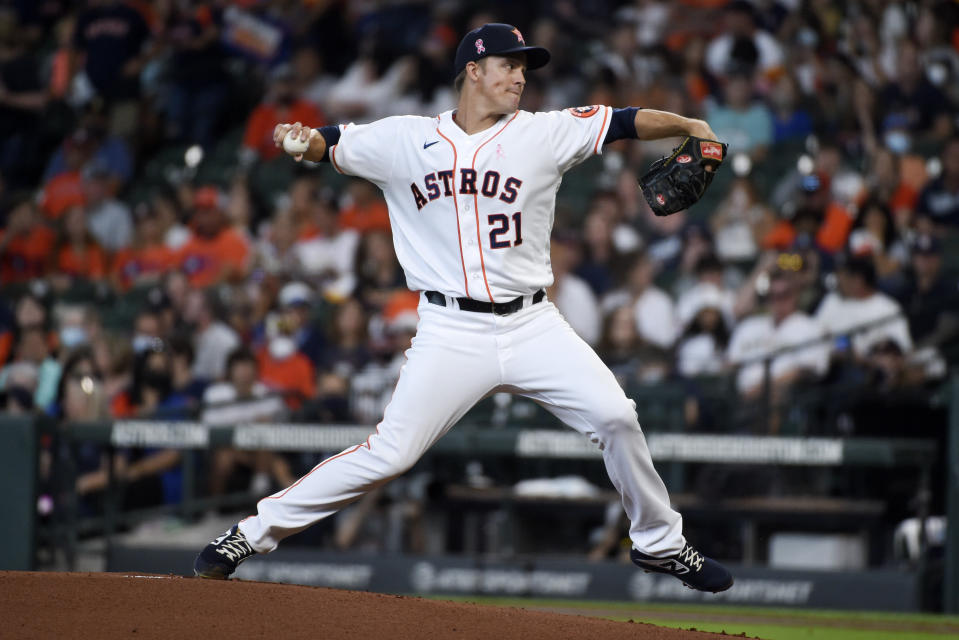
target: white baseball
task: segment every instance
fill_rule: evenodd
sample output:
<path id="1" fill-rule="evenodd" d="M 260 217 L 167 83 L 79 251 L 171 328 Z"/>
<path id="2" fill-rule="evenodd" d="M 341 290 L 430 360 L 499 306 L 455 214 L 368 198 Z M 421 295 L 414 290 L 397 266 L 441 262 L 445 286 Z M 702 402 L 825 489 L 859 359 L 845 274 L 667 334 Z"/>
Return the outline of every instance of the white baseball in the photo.
<path id="1" fill-rule="evenodd" d="M 309 149 L 309 137 L 306 141 L 301 140 L 299 136 L 294 137 L 293 130 L 290 130 L 283 139 L 283 147 L 286 152 L 290 154 L 303 154 Z"/>

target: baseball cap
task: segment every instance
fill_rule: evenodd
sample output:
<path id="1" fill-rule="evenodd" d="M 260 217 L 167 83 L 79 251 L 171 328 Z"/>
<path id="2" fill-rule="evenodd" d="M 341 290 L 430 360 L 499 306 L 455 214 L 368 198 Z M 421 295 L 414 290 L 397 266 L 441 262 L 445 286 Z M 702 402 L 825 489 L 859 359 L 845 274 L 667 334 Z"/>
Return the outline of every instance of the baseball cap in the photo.
<path id="1" fill-rule="evenodd" d="M 309 286 L 302 282 L 295 281 L 287 284 L 280 290 L 279 297 L 279 302 L 281 307 L 288 307 L 301 305 L 310 306 L 313 297 L 313 293 Z"/>
<path id="2" fill-rule="evenodd" d="M 470 61 L 477 61 L 488 56 L 495 55 L 501 56 L 514 53 L 525 52 L 527 57 L 527 70 L 539 69 L 550 61 L 550 53 L 543 47 L 527 46 L 521 32 L 511 25 L 500 23 L 488 23 L 466 34 L 458 46 L 456 54 L 454 75 L 459 75 Z"/>
<path id="3" fill-rule="evenodd" d="M 200 187 L 194 192 L 193 203 L 194 208 L 198 210 L 203 209 L 207 210 L 218 209 L 220 205 L 220 191 L 214 186 L 207 185 Z"/>

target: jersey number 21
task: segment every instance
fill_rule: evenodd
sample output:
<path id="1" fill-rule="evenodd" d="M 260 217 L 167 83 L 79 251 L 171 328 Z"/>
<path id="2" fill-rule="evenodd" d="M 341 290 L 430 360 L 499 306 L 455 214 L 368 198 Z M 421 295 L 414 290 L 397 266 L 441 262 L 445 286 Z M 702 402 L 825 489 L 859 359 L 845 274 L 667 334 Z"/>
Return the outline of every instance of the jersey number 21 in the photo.
<path id="1" fill-rule="evenodd" d="M 488 216 L 488 222 L 493 228 L 489 231 L 490 245 L 492 249 L 507 248 L 513 246 L 519 246 L 522 242 L 521 212 L 516 212 L 512 214 L 512 224 L 514 232 L 514 236 L 513 241 L 503 236 L 508 236 L 510 229 L 510 217 L 506 214 L 492 214 Z"/>

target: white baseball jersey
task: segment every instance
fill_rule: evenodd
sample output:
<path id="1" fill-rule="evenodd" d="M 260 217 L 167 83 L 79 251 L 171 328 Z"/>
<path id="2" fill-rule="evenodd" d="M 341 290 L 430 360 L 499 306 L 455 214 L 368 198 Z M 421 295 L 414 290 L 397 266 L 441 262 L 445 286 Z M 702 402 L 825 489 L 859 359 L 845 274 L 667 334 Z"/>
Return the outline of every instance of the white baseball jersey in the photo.
<path id="1" fill-rule="evenodd" d="M 637 549 L 661 558 L 683 550 L 682 517 L 671 508 L 666 488 L 652 464 L 633 401 L 627 398 L 611 372 L 548 300 L 530 295 L 553 283 L 548 247 L 556 193 L 565 171 L 601 150 L 612 116 L 610 108 L 595 106 L 550 113 L 516 112 L 500 119 L 493 127 L 471 136 L 458 128 L 449 111 L 435 118 L 392 117 L 367 125 L 342 127 L 340 140 L 329 151 L 336 170 L 371 180 L 384 191 L 389 208 L 395 248 L 411 289 L 438 291 L 449 296 L 501 303 L 524 295 L 523 307 L 505 315 L 470 311 L 433 301 L 421 293 L 418 326 L 391 399 L 375 432 L 368 440 L 326 459 L 291 487 L 259 501 L 256 514 L 238 524 L 253 549 L 268 553 L 284 538 L 317 522 L 406 470 L 481 399 L 501 390 L 533 399 L 598 446 L 631 523 L 630 536 Z"/>
<path id="2" fill-rule="evenodd" d="M 537 291 L 553 283 L 549 254 L 549 239 L 554 217 L 555 197 L 565 172 L 594 154 L 601 153 L 612 111 L 608 106 L 592 106 L 549 112 L 531 113 L 522 110 L 502 117 L 494 126 L 471 136 L 454 123 L 452 110 L 431 118 L 415 116 L 389 117 L 367 125 L 342 125 L 340 141 L 330 149 L 330 158 L 337 171 L 371 180 L 383 190 L 389 210 L 396 253 L 411 290 L 435 290 L 450 296 L 501 302 Z"/>

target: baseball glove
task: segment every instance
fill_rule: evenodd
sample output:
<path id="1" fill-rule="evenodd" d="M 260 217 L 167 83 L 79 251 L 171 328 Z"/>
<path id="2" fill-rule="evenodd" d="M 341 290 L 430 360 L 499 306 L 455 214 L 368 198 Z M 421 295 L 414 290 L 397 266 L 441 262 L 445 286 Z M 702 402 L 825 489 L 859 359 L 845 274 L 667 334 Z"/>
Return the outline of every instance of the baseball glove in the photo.
<path id="1" fill-rule="evenodd" d="M 653 212 L 658 216 L 666 216 L 689 207 L 702 197 L 726 155 L 727 144 L 688 135 L 673 151 L 671 155 L 655 161 L 648 172 L 640 178 L 639 183 L 646 199 Z"/>

